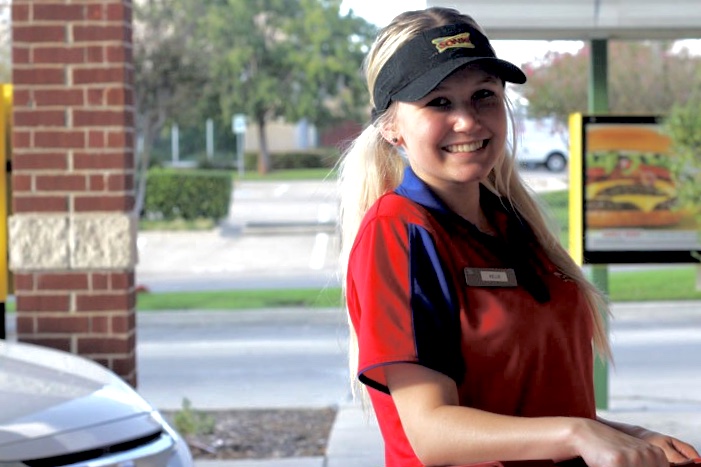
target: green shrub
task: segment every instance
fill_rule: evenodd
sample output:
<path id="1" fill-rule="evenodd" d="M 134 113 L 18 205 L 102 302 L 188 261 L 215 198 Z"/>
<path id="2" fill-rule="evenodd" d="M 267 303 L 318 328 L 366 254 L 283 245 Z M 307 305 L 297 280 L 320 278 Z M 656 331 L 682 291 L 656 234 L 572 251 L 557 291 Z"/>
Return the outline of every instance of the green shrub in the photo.
<path id="1" fill-rule="evenodd" d="M 182 409 L 174 414 L 173 421 L 175 428 L 180 434 L 186 437 L 191 436 L 206 435 L 213 434 L 215 427 L 215 420 L 213 416 L 200 411 L 194 410 L 189 399 L 184 398 L 182 402 Z"/>
<path id="2" fill-rule="evenodd" d="M 319 149 L 300 150 L 291 152 L 275 153 L 271 153 L 271 170 L 299 169 L 318 168 L 331 168 L 335 167 L 340 156 L 339 151 L 334 148 L 317 148 Z M 253 153 L 249 152 L 244 155 L 245 169 L 249 171 L 257 169 L 258 159 L 258 152 Z"/>
<path id="3" fill-rule="evenodd" d="M 671 171 L 676 183 L 678 205 L 694 215 L 699 226 L 701 226 L 701 93 L 696 92 L 686 102 L 676 104 L 672 107 L 663 125 L 663 129 L 671 137 L 673 157 L 670 158 L 671 165 Z M 701 228 L 698 235 L 701 242 Z"/>
<path id="4" fill-rule="evenodd" d="M 212 219 L 217 221 L 228 215 L 231 197 L 232 183 L 231 173 L 227 171 L 184 169 L 152 169 L 148 171 L 146 192 L 143 215 L 147 219 L 161 219 L 166 220 L 179 219 L 192 220 L 202 218 Z"/>
<path id="5" fill-rule="evenodd" d="M 235 171 L 237 168 L 236 156 L 225 153 L 215 153 L 210 157 L 205 153 L 197 153 L 194 155 L 197 168 L 207 170 L 224 170 Z"/>

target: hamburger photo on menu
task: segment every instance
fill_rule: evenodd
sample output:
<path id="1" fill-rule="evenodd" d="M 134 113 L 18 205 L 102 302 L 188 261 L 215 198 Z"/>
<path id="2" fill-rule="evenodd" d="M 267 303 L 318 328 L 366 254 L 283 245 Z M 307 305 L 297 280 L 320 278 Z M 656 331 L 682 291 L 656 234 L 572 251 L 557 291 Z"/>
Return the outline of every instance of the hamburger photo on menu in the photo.
<path id="1" fill-rule="evenodd" d="M 654 126 L 629 125 L 593 126 L 587 130 L 586 139 L 585 214 L 587 227 L 595 229 L 610 228 L 648 228 L 674 226 L 683 218 L 683 212 L 676 208 L 676 190 L 670 167 L 670 139 L 656 130 Z"/>

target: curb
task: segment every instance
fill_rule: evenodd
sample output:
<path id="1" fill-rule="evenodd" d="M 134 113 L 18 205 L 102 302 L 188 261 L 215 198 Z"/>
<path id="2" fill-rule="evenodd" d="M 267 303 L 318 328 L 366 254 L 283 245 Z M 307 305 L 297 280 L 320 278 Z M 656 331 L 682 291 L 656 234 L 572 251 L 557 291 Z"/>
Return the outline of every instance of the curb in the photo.
<path id="1" fill-rule="evenodd" d="M 195 467 L 324 467 L 325 458 L 321 457 L 301 457 L 297 458 L 273 459 L 253 459 L 231 460 L 196 460 L 194 463 Z"/>
<path id="2" fill-rule="evenodd" d="M 242 231 L 244 235 L 248 234 L 267 235 L 294 234 L 325 233 L 338 233 L 338 225 L 334 222 L 326 222 L 322 223 L 318 222 L 249 222 L 244 225 Z"/>

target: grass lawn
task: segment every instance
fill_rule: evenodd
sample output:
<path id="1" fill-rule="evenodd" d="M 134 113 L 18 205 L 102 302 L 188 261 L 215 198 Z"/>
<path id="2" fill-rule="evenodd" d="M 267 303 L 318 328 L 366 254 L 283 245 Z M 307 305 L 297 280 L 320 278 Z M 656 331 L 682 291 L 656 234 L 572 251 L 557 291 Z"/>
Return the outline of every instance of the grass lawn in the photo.
<path id="1" fill-rule="evenodd" d="M 696 289 L 697 274 L 701 274 L 697 267 L 689 265 L 642 271 L 618 271 L 609 273 L 609 295 L 613 301 L 650 301 L 701 300 L 701 291 Z"/>
<path id="2" fill-rule="evenodd" d="M 189 220 L 180 219 L 166 220 L 151 220 L 139 219 L 139 231 L 155 231 L 159 230 L 176 231 L 194 231 L 211 230 L 215 228 L 217 224 L 213 219 L 199 218 L 201 219 Z"/>
<path id="3" fill-rule="evenodd" d="M 322 289 L 256 290 L 160 293 L 139 293 L 137 301 L 137 309 L 141 311 L 176 310 L 232 310 L 303 306 L 313 308 L 325 308 L 341 306 L 341 288 L 329 287 Z M 615 302 L 636 301 L 652 301 L 701 300 L 701 292 L 695 289 L 697 270 L 695 266 L 681 266 L 676 268 L 633 271 L 610 271 L 609 276 L 610 299 Z"/>
<path id="4" fill-rule="evenodd" d="M 255 171 L 248 171 L 244 172 L 243 177 L 239 177 L 238 172 L 234 171 L 233 174 L 234 180 L 251 181 L 282 181 L 305 180 L 322 180 L 327 179 L 332 181 L 336 179 L 336 169 L 315 168 L 311 169 L 300 169 L 280 170 L 272 171 L 264 176 Z"/>
<path id="5" fill-rule="evenodd" d="M 253 309 L 284 307 L 294 307 L 327 308 L 341 306 L 341 288 L 324 288 L 322 289 L 301 289 L 249 290 L 190 292 L 156 293 L 139 293 L 137 297 L 137 309 L 141 311 L 174 310 L 220 310 Z"/>

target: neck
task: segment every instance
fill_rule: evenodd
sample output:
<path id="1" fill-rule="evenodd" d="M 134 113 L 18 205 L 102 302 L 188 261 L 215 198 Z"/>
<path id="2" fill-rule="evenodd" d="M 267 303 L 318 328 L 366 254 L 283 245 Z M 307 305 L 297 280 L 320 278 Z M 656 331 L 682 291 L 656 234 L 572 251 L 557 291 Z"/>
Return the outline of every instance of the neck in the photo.
<path id="1" fill-rule="evenodd" d="M 456 190 L 439 189 L 433 188 L 447 206 L 458 215 L 474 225 L 481 231 L 488 234 L 493 234 L 494 230 L 483 211 L 480 202 L 480 188 L 478 183 L 470 185 L 468 190 L 463 186 Z"/>

